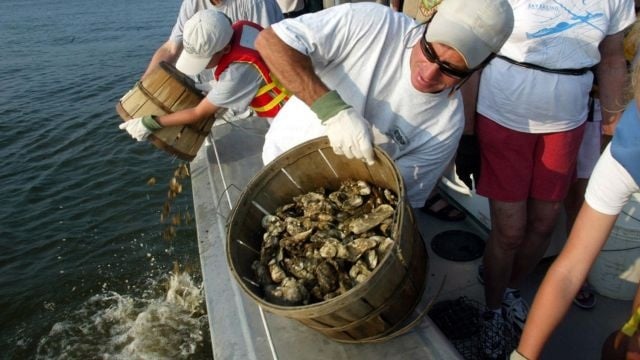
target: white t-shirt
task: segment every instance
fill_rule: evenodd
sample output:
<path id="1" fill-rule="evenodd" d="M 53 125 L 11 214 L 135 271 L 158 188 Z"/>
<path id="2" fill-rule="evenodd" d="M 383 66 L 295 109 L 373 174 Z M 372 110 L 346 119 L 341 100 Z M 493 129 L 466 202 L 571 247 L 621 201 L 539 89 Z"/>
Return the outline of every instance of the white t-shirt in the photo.
<path id="1" fill-rule="evenodd" d="M 303 0 L 276 0 L 279 5 L 283 13 L 287 13 L 297 11 L 299 11 L 303 9 L 305 4 Z"/>
<path id="2" fill-rule="evenodd" d="M 599 44 L 606 36 L 616 34 L 632 24 L 635 18 L 633 0 L 606 0 L 594 1 L 572 0 L 566 1 L 542 0 L 535 2 L 524 0 L 510 0 L 515 19 L 513 32 L 501 49 L 500 54 L 517 61 L 530 63 L 554 69 L 575 69 L 593 66 L 600 61 Z M 512 130 L 530 133 L 543 133 L 572 130 L 582 124 L 587 118 L 588 93 L 592 86 L 593 74 L 589 72 L 583 75 L 560 75 L 522 67 L 497 58 L 483 70 L 477 108 L 479 113 Z"/>
<path id="3" fill-rule="evenodd" d="M 247 20 L 258 24 L 265 28 L 283 19 L 282 13 L 276 0 L 223 0 L 222 4 L 218 6 L 214 6 L 210 0 L 184 0 L 181 6 L 176 23 L 173 28 L 170 36 L 170 40 L 177 43 L 182 43 L 183 30 L 185 22 L 189 19 L 198 11 L 208 9 L 216 9 L 226 14 L 234 22 L 241 20 Z"/>
<path id="4" fill-rule="evenodd" d="M 385 150 L 395 161 L 404 178 L 408 196 L 412 206 L 421 207 L 455 153 L 464 123 L 461 96 L 457 93 L 449 97 L 447 90 L 437 94 L 425 94 L 414 89 L 411 83 L 409 61 L 412 47 L 421 36 L 423 27 L 418 27 L 412 19 L 385 6 L 372 3 L 359 3 L 335 6 L 320 12 L 281 21 L 271 27 L 285 43 L 302 53 L 309 55 L 317 75 L 331 89 L 337 90 L 341 97 L 371 123 L 374 142 Z M 287 111 L 292 107 L 307 108 L 302 102 L 291 99 L 275 118 L 266 136 L 263 160 L 267 163 L 281 152 L 304 141 L 324 134 L 324 129 L 311 111 Z"/>
<path id="5" fill-rule="evenodd" d="M 265 84 L 263 78 L 252 64 L 235 62 L 229 65 L 227 69 L 220 74 L 219 80 L 211 80 L 209 84 L 211 88 L 206 97 L 208 101 L 217 106 L 231 109 L 237 112 L 242 112 L 247 108 L 255 96 L 259 88 Z"/>
<path id="6" fill-rule="evenodd" d="M 218 81 L 212 77 L 208 84 L 210 89 L 206 97 L 208 101 L 217 106 L 231 109 L 237 112 L 244 111 L 249 105 L 254 98 L 259 88 L 265 85 L 264 80 L 255 66 L 251 64 L 243 62 L 232 62 L 220 75 Z M 259 33 L 254 27 L 245 26 L 242 32 L 240 43 L 242 47 L 255 49 L 255 41 Z"/>
<path id="7" fill-rule="evenodd" d="M 640 186 L 633 179 L 628 171 L 617 161 L 612 156 L 610 150 L 612 144 L 609 144 L 601 156 L 590 178 L 585 195 L 585 201 L 594 209 L 602 213 L 610 215 L 615 215 L 619 214 L 632 194 L 640 191 Z M 640 164 L 640 158 L 638 163 Z"/>

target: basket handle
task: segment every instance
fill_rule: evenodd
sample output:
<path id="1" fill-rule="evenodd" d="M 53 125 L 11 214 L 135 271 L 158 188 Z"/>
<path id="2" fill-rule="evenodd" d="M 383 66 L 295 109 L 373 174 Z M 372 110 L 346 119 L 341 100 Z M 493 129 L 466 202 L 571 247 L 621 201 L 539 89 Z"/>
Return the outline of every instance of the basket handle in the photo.
<path id="1" fill-rule="evenodd" d="M 215 213 L 224 219 L 227 224 L 229 220 L 228 217 L 223 214 L 220 210 L 220 208 L 222 197 L 226 195 L 230 188 L 233 188 L 240 192 L 242 192 L 242 191 L 239 187 L 232 183 L 232 184 L 228 185 L 224 190 L 218 197 L 216 202 Z M 233 205 L 229 198 L 229 205 L 231 209 Z"/>

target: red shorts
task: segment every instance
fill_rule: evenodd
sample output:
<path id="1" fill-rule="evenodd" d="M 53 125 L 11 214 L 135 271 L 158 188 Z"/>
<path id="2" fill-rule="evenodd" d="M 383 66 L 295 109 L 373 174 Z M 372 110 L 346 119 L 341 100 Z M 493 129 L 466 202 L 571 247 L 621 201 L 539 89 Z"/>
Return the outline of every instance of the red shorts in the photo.
<path id="1" fill-rule="evenodd" d="M 495 200 L 507 202 L 524 201 L 530 198 L 538 200 L 555 202 L 562 201 L 576 176 L 577 157 L 585 128 L 584 124 L 572 130 L 561 132 L 536 134 L 519 132 L 506 128 L 479 114 L 476 114 L 476 129 L 481 155 L 481 169 L 477 190 L 478 194 Z"/>

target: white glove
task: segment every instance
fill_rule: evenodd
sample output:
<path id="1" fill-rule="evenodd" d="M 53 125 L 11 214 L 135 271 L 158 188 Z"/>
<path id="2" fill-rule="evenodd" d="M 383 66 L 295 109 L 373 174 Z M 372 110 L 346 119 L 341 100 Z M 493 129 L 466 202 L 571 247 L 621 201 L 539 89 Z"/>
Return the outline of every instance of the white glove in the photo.
<path id="1" fill-rule="evenodd" d="M 357 111 L 350 107 L 340 111 L 332 117 L 324 122 L 329 140 L 334 152 L 339 155 L 343 155 L 350 159 L 356 158 L 364 161 L 369 165 L 374 165 L 374 155 L 370 125 Z"/>
<path id="2" fill-rule="evenodd" d="M 509 360 L 528 360 L 528 358 L 527 358 L 518 352 L 517 349 L 514 349 L 512 353 L 510 355 Z"/>
<path id="3" fill-rule="evenodd" d="M 148 138 L 149 135 L 156 129 L 161 127 L 155 120 L 152 116 L 145 116 L 136 118 L 126 121 L 119 125 L 119 129 L 126 130 L 132 137 L 138 141 L 142 141 Z"/>

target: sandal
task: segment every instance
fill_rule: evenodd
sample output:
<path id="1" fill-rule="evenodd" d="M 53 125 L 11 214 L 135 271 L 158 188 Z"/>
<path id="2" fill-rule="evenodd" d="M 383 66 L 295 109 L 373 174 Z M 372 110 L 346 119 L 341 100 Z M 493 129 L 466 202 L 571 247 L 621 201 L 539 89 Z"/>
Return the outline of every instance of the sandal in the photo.
<path id="1" fill-rule="evenodd" d="M 596 299 L 595 295 L 588 284 L 585 282 L 580 289 L 576 295 L 573 301 L 575 305 L 583 309 L 592 309 L 596 304 Z"/>
<path id="2" fill-rule="evenodd" d="M 426 200 L 425 205 L 420 209 L 424 212 L 438 219 L 445 221 L 460 221 L 465 219 L 466 215 L 464 212 L 453 206 L 439 193 L 435 192 Z"/>

